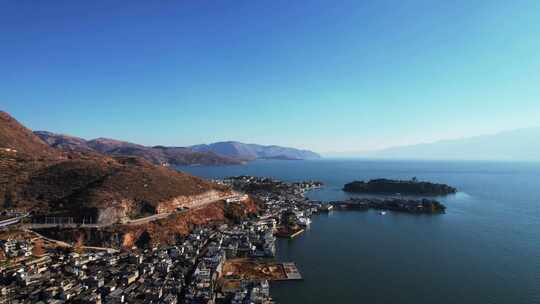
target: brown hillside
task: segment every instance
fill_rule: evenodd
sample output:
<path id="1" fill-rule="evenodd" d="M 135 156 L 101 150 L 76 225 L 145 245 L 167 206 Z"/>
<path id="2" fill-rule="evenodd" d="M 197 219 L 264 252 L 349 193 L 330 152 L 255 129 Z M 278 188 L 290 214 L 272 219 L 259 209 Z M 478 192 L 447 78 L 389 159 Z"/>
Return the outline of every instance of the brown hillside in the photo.
<path id="1" fill-rule="evenodd" d="M 34 131 L 33 133 L 49 145 L 54 148 L 60 149 L 66 151 L 77 151 L 82 152 L 95 151 L 87 143 L 87 141 L 81 138 L 62 134 L 58 134 L 45 131 Z"/>
<path id="2" fill-rule="evenodd" d="M 29 180 L 21 187 L 22 191 L 18 193 L 19 199 L 29 205 L 30 201 L 37 205 L 46 199 L 48 208 L 42 212 L 72 215 L 81 214 L 96 219 L 100 211 L 109 210 L 112 217 L 138 217 L 143 211 L 154 213 L 159 203 L 165 202 L 179 196 L 190 196 L 204 193 L 213 189 L 220 191 L 226 189 L 220 186 L 190 175 L 174 171 L 168 168 L 156 166 L 142 159 L 122 157 L 116 158 L 108 158 L 104 157 L 70 160 L 59 162 L 35 171 Z"/>
<path id="3" fill-rule="evenodd" d="M 0 111 L 0 149 L 7 150 L 13 153 L 24 153 L 26 156 L 34 158 L 57 158 L 62 154 L 52 148 L 35 135 L 6 112 Z"/>
<path id="4" fill-rule="evenodd" d="M 140 226 L 123 226 L 122 229 L 125 233 L 122 246 L 128 249 L 141 239 L 141 235 L 146 234 L 149 238 L 150 243 L 157 244 L 174 244 L 176 235 L 188 235 L 194 227 L 213 223 L 217 224 L 232 221 L 244 220 L 249 216 L 259 212 L 259 205 L 251 198 L 246 201 L 235 204 L 227 204 L 223 201 L 213 203 L 199 209 L 189 211 L 184 213 L 173 215 L 168 218 Z"/>
<path id="5" fill-rule="evenodd" d="M 121 219 L 138 217 L 142 214 L 155 213 L 158 205 L 178 198 L 205 193 L 211 190 L 222 192 L 225 188 L 199 178 L 163 167 L 154 165 L 140 158 L 126 157 L 109 157 L 94 153 L 59 152 L 48 146 L 6 113 L 2 113 L 0 124 L 2 145 L 18 151 L 0 150 L 0 208 L 15 208 L 35 211 L 39 214 L 92 218 L 101 222 L 115 222 Z M 39 158 L 32 157 L 40 154 Z"/>

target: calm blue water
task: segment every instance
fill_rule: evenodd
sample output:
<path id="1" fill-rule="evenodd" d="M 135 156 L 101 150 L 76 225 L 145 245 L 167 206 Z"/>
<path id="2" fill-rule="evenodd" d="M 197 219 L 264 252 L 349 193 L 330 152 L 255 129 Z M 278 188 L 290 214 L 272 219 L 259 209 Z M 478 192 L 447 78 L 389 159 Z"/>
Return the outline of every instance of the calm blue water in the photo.
<path id="1" fill-rule="evenodd" d="M 540 163 L 526 163 L 399 161 L 322 160 L 318 161 L 257 161 L 244 166 L 216 167 L 189 167 L 180 169 L 209 179 L 241 174 L 273 177 L 289 181 L 311 179 L 322 180 L 326 185 L 325 189 L 310 193 L 312 199 L 333 200 L 348 197 L 340 189 L 344 183 L 357 179 L 384 178 L 410 179 L 415 176 L 419 179 L 450 184 L 461 190 L 458 194 L 441 199 L 448 207 L 447 214 L 434 216 L 391 213 L 383 217 L 374 212 L 335 212 L 315 217 L 309 231 L 295 240 L 278 240 L 278 260 L 295 261 L 304 277 L 304 282 L 273 283 L 271 291 L 278 303 L 286 304 L 291 303 L 540 303 Z"/>

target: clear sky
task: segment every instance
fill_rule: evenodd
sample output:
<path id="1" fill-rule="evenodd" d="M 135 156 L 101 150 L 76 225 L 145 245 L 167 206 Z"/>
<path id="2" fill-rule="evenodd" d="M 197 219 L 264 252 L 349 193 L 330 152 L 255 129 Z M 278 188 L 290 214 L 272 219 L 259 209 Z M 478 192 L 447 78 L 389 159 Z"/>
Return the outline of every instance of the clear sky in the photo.
<path id="1" fill-rule="evenodd" d="M 540 0 L 375 1 L 282 0 L 260 1 L 183 1 L 179 0 L 129 1 L 58 1 L 0 0 L 0 109 L 7 111 L 29 127 L 90 138 L 109 137 L 145 144 L 184 145 L 230 140 L 308 148 L 321 152 L 360 150 L 488 133 L 540 124 Z"/>

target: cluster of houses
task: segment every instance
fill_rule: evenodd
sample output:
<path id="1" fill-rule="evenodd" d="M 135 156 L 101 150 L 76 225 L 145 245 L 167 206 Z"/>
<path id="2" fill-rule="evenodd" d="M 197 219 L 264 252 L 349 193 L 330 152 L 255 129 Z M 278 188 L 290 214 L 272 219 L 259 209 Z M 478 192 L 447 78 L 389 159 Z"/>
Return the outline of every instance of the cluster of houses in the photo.
<path id="1" fill-rule="evenodd" d="M 27 257 L 32 255 L 33 244 L 29 241 L 24 239 L 9 239 L 7 240 L 0 240 L 0 245 L 2 248 L 5 257 L 10 258 L 15 258 L 23 256 Z"/>
<path id="2" fill-rule="evenodd" d="M 235 293 L 233 298 L 230 303 L 233 304 L 244 304 L 248 303 L 261 304 L 273 303 L 270 294 L 269 284 L 267 280 L 263 280 L 261 281 L 253 281 L 243 282 L 239 290 Z"/>
<path id="3" fill-rule="evenodd" d="M 175 245 L 122 252 L 99 251 L 79 253 L 64 249 L 51 249 L 39 256 L 33 256 L 31 243 L 24 240 L 8 240 L 0 243 L 8 261 L 0 262 L 0 303 L 189 303 L 204 303 L 265 304 L 274 303 L 271 297 L 269 282 L 265 280 L 241 280 L 237 287 L 224 290 L 220 285 L 220 279 L 224 276 L 223 267 L 227 259 L 246 257 L 251 258 L 272 258 L 276 255 L 275 233 L 280 225 L 309 225 L 309 216 L 317 209 L 302 195 L 307 191 L 321 185 L 315 182 L 289 184 L 267 179 L 252 177 L 225 179 L 222 183 L 230 185 L 235 189 L 254 196 L 265 204 L 261 216 L 239 223 L 227 223 L 214 227 L 197 227 L 189 235 L 178 239 Z M 15 257 L 20 258 L 14 263 Z"/>
<path id="4" fill-rule="evenodd" d="M 64 250 L 51 250 L 41 257 L 27 260 L 18 264 L 8 265 L 0 269 L 0 303 L 177 303 L 179 293 L 183 285 L 185 275 L 193 265 L 193 260 L 188 260 L 174 254 L 181 249 L 175 247 L 144 251 L 140 253 L 116 253 L 98 252 L 81 254 Z"/>
<path id="5" fill-rule="evenodd" d="M 11 240 L 2 242 L 2 249 L 8 257 L 28 257 L 19 263 L 0 266 L 0 303 L 173 303 L 272 303 L 267 281 L 246 281 L 236 290 L 229 290 L 227 294 L 220 292 L 216 282 L 222 275 L 223 265 L 227 258 L 246 257 L 273 257 L 275 253 L 275 239 L 272 232 L 272 221 L 248 222 L 233 226 L 223 225 L 217 229 L 203 228 L 197 229 L 176 245 L 150 249 L 139 252 L 98 252 L 80 253 L 64 250 L 51 250 L 40 257 L 30 257 L 32 253 L 31 243 L 23 240 Z"/>
<path id="6" fill-rule="evenodd" d="M 245 281 L 236 289 L 228 289 L 226 292 L 220 289 L 217 283 L 219 278 L 223 276 L 223 265 L 227 259 L 243 257 L 257 258 L 264 257 L 269 258 L 274 257 L 276 252 L 275 243 L 271 221 L 254 221 L 232 226 L 224 225 L 211 235 L 204 252 L 199 259 L 189 284 L 186 289 L 186 294 L 184 298 L 185 303 L 246 303 L 260 304 L 273 303 L 269 293 L 268 282 L 264 280 L 260 281 Z"/>
<path id="7" fill-rule="evenodd" d="M 289 183 L 264 177 L 244 176 L 230 177 L 220 181 L 237 191 L 246 192 L 264 202 L 265 208 L 264 215 L 260 218 L 267 219 L 273 219 L 280 225 L 288 225 L 293 224 L 302 227 L 306 227 L 311 223 L 310 218 L 312 214 L 318 211 L 316 205 L 304 196 L 307 191 L 313 190 L 321 187 L 323 183 L 316 181 L 308 181 Z"/>

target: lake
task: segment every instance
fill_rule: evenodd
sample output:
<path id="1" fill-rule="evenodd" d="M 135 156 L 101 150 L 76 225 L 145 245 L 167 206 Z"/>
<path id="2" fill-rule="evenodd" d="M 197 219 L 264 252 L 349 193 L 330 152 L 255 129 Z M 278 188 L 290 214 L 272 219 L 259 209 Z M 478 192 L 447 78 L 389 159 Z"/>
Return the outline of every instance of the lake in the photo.
<path id="1" fill-rule="evenodd" d="M 278 260 L 296 262 L 304 278 L 302 282 L 283 282 L 271 284 L 271 293 L 278 303 L 536 303 L 540 303 L 540 163 L 428 161 L 325 160 L 312 161 L 256 161 L 243 166 L 203 167 L 182 167 L 178 169 L 206 178 L 219 178 L 235 175 L 269 176 L 287 181 L 320 180 L 326 184 L 323 189 L 308 193 L 310 198 L 324 201 L 342 199 L 351 196 L 339 190 L 344 184 L 353 180 L 363 180 L 375 178 L 410 179 L 415 177 L 421 180 L 444 183 L 459 188 L 457 194 L 438 199 L 448 207 L 446 215 L 418 215 L 389 212 L 384 217 L 373 211 L 338 211 L 314 216 L 310 229 L 294 240 L 278 240 Z"/>

